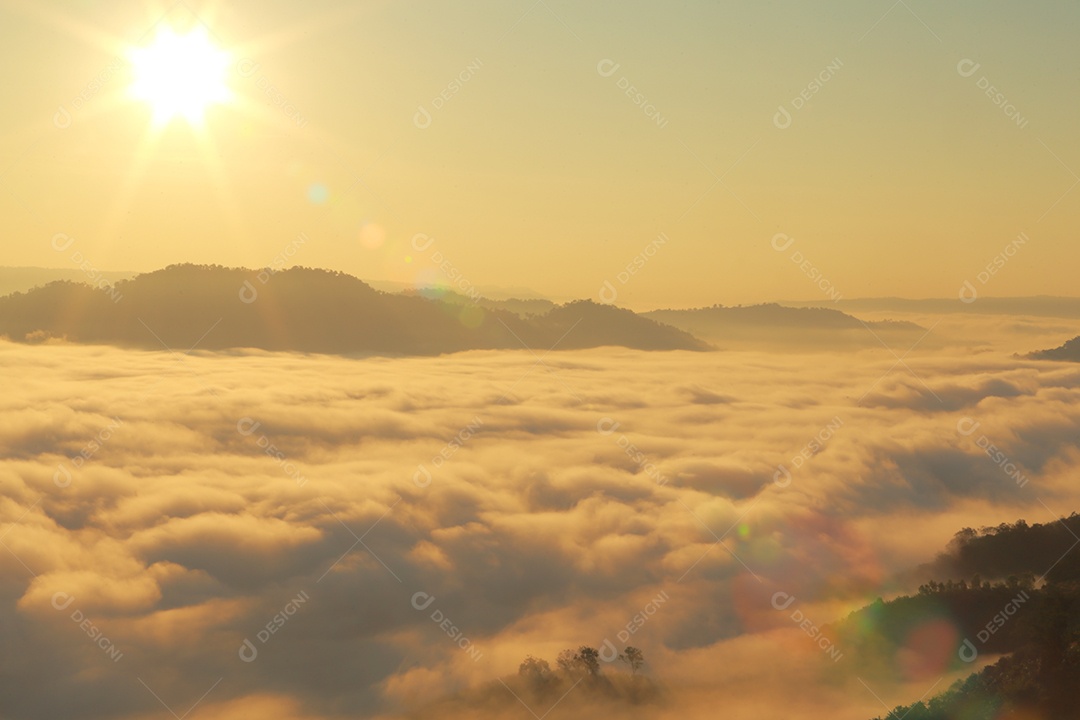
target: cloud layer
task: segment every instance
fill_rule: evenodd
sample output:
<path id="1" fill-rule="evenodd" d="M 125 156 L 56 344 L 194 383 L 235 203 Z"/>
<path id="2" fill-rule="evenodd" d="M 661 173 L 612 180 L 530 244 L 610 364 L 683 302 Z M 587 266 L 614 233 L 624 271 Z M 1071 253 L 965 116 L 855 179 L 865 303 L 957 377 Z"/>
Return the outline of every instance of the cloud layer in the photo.
<path id="1" fill-rule="evenodd" d="M 901 573 L 930 559 L 959 527 L 1017 519 L 1044 521 L 1077 508 L 1075 428 L 1080 420 L 1080 368 L 986 353 L 969 357 L 913 354 L 900 363 L 887 350 L 798 356 L 757 353 L 645 353 L 607 349 L 561 353 L 475 352 L 437 358 L 355 359 L 263 353 L 177 355 L 61 345 L 32 347 L 3 343 L 0 360 L 10 381 L 0 416 L 0 633 L 9 658 L 1 714 L 15 718 L 158 718 L 195 708 L 190 717 L 241 717 L 268 707 L 280 718 L 358 717 L 412 711 L 431 716 L 451 714 L 441 699 L 468 690 L 495 714 L 527 711 L 493 682 L 530 654 L 549 658 L 579 643 L 641 646 L 665 694 L 654 716 L 704 717 L 722 701 L 734 717 L 814 716 L 816 706 L 843 707 L 843 717 L 870 717 L 882 707 L 853 677 L 837 676 L 831 662 L 769 599 L 784 591 L 818 627 L 882 594 L 902 590 Z M 920 677 L 874 690 L 891 703 L 921 696 Z"/>

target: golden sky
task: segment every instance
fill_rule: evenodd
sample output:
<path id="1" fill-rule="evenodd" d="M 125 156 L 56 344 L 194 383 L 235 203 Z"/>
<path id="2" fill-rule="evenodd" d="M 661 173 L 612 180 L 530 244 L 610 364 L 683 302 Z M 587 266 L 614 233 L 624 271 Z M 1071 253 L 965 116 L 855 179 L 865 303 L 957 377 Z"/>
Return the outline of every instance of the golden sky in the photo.
<path id="1" fill-rule="evenodd" d="M 556 298 L 597 297 L 607 281 L 618 290 L 617 304 L 647 307 L 866 296 L 955 297 L 967 280 L 985 295 L 1075 294 L 1076 229 L 1080 206 L 1080 142 L 1076 134 L 1080 6 L 1068 0 L 1027 4 L 967 0 L 942 5 L 913 0 L 798 2 L 412 2 L 183 2 L 179 3 L 1 0 L 0 216 L 4 218 L 2 264 L 146 271 L 179 261 L 258 267 L 282 262 L 339 269 L 369 280 L 526 288 Z M 171 39 L 183 49 L 154 74 L 154 57 Z M 75 242 L 56 251 L 60 233 Z"/>

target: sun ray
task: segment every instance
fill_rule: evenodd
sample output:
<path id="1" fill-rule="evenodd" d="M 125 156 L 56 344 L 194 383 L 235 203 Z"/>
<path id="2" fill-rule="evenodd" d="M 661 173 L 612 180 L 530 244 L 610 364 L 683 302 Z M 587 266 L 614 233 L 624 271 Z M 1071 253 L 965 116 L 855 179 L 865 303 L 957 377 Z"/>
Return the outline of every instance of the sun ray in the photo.
<path id="1" fill-rule="evenodd" d="M 47 4 L 28 0 L 13 0 L 8 7 L 57 30 L 90 46 L 111 54 L 124 44 L 120 38 L 109 34 L 93 26 L 79 22 L 60 10 Z"/>
<path id="2" fill-rule="evenodd" d="M 114 237 L 123 222 L 123 218 L 138 187 L 145 174 L 146 169 L 150 163 L 159 144 L 164 128 L 160 127 L 150 127 L 146 133 L 142 135 L 132 157 L 131 163 L 105 220 L 102 237 L 109 239 Z"/>
<path id="3" fill-rule="evenodd" d="M 315 17 L 305 21 L 236 45 L 234 49 L 237 55 L 245 57 L 263 55 L 304 41 L 316 34 L 339 27 L 358 17 L 371 13 L 370 8 L 360 4 L 345 6 L 335 11 L 327 11 Z"/>
<path id="4" fill-rule="evenodd" d="M 229 225 L 229 235 L 233 243 L 242 243 L 250 248 L 255 245 L 247 221 L 240 209 L 240 205 L 232 188 L 225 166 L 217 150 L 217 145 L 210 133 L 198 133 L 196 137 L 200 158 L 207 171 L 221 210 Z"/>

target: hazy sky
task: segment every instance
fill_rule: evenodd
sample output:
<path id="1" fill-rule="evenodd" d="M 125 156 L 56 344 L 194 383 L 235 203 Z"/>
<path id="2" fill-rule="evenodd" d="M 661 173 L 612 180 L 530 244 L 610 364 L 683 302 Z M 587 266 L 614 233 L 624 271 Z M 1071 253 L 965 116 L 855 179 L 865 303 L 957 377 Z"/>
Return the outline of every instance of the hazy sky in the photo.
<path id="1" fill-rule="evenodd" d="M 878 295 L 955 297 L 966 280 L 987 295 L 1074 294 L 1080 195 L 1080 141 L 1077 137 L 1080 5 L 1071 0 L 1034 2 L 889 0 L 674 2 L 532 0 L 492 2 L 180 2 L 161 20 L 166 3 L 0 0 L 0 103 L 0 209 L 4 264 L 148 271 L 175 262 L 269 266 L 290 247 L 288 262 L 339 269 L 369 279 L 526 287 L 556 297 L 595 297 L 608 281 L 624 305 L 664 306 Z M 233 100 L 208 106 L 202 127 L 179 117 L 154 129 L 154 110 L 170 93 L 166 83 L 151 103 L 131 97 L 131 46 L 149 46 L 164 27 L 185 34 L 197 16 L 229 57 L 223 73 Z M 995 274 L 978 275 L 1009 247 L 1006 261 Z M 619 278 L 648 247 L 646 263 Z"/>

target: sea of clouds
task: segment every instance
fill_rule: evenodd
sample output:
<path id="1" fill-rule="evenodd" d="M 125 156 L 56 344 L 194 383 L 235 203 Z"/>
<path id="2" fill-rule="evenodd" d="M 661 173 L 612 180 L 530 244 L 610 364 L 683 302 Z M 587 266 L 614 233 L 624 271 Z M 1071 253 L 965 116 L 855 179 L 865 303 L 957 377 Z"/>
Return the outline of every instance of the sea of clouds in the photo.
<path id="1" fill-rule="evenodd" d="M 1047 522 L 1079 508 L 1077 429 L 1080 417 L 1080 366 L 1022 360 L 998 349 L 780 354 L 759 352 L 649 353 L 607 348 L 572 352 L 473 352 L 435 358 L 348 358 L 250 352 L 184 355 L 58 344 L 31 346 L 0 342 L 0 489 L 0 714 L 9 718 L 361 718 L 410 712 L 422 717 L 543 717 L 550 707 L 529 707 L 498 683 L 529 654 L 553 660 L 567 646 L 641 647 L 665 697 L 633 717 L 819 717 L 868 718 L 952 681 L 918 672 L 889 681 L 835 673 L 833 659 L 790 618 L 795 608 L 821 628 L 879 596 L 911 591 L 906 571 L 933 558 L 959 528 L 1011 521 Z M 446 699 L 472 691 L 484 707 L 450 709 Z M 586 713 L 570 693 L 550 717 Z M 780 591 L 798 604 L 778 611 L 773 600 Z"/>

